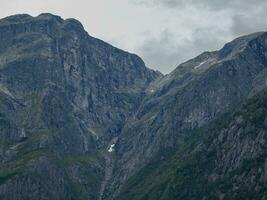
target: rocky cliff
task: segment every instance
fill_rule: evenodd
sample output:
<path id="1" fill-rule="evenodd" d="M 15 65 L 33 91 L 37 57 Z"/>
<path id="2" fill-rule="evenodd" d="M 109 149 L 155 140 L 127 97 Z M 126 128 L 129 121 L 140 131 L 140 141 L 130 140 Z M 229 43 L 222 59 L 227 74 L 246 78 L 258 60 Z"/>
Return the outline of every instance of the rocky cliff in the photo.
<path id="1" fill-rule="evenodd" d="M 137 56 L 118 49 L 104 42 L 89 36 L 80 23 L 73 19 L 64 20 L 60 17 L 49 14 L 42 14 L 37 17 L 32 17 L 28 15 L 18 15 L 5 18 L 0 21 L 0 127 L 1 131 L 0 150 L 1 163 L 0 168 L 0 199 L 97 199 L 101 187 L 101 183 L 105 176 L 105 155 L 110 141 L 119 135 L 126 119 L 132 116 L 134 111 L 143 97 L 146 87 L 161 74 L 146 68 L 142 60 Z"/>
<path id="2" fill-rule="evenodd" d="M 232 199 L 236 200 L 243 199 L 247 200 L 254 199 L 262 200 L 267 198 L 267 169 L 266 165 L 267 161 L 267 129 L 266 125 L 267 113 L 267 88 L 245 102 L 237 111 L 227 113 L 211 123 L 204 126 L 193 131 L 190 136 L 186 137 L 175 152 L 168 152 L 162 153 L 161 158 L 155 159 L 128 180 L 117 199 L 131 199 L 135 200 L 140 199 L 179 200 L 190 199 Z"/>
<path id="3" fill-rule="evenodd" d="M 122 184 L 117 185 L 120 181 L 122 183 L 139 170 L 148 164 L 153 159 L 161 157 L 161 152 L 172 151 L 178 148 L 183 142 L 184 138 L 189 135 L 196 129 L 204 126 L 226 113 L 237 109 L 248 98 L 266 86 L 267 48 L 267 33 L 263 32 L 241 37 L 225 45 L 221 50 L 213 52 L 206 52 L 191 60 L 178 66 L 172 73 L 151 84 L 147 90 L 148 95 L 142 102 L 134 118 L 125 125 L 123 132 L 118 143 L 118 165 L 115 169 L 116 173 L 113 184 L 114 189 L 111 193 L 117 192 Z"/>
<path id="4" fill-rule="evenodd" d="M 267 32 L 261 32 L 241 37 L 227 44 L 220 51 L 206 52 L 180 65 L 171 73 L 165 76 L 147 68 L 142 60 L 137 56 L 121 50 L 90 36 L 84 29 L 81 23 L 74 19 L 65 19 L 49 14 L 42 14 L 36 17 L 25 15 L 15 15 L 0 20 L 0 199 L 24 200 L 47 199 L 88 199 L 92 200 L 133 199 L 266 199 L 266 136 L 266 108 L 267 64 Z"/>

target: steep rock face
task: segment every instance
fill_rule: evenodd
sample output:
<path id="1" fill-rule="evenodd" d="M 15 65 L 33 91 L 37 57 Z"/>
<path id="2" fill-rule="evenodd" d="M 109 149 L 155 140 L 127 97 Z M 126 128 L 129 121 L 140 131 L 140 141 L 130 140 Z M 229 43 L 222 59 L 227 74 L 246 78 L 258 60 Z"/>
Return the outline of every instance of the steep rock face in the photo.
<path id="1" fill-rule="evenodd" d="M 138 56 L 122 51 L 88 35 L 79 22 L 73 19 L 64 20 L 60 17 L 49 14 L 42 14 L 37 17 L 26 15 L 17 15 L 0 20 L 0 199 L 91 199 L 183 199 L 240 198 L 259 193 L 259 198 L 265 199 L 266 172 L 265 139 L 265 99 L 266 93 L 256 97 L 241 110 L 229 118 L 224 116 L 225 113 L 239 110 L 241 104 L 267 86 L 267 32 L 257 33 L 239 38 L 225 45 L 220 51 L 206 52 L 191 60 L 178 66 L 171 74 L 164 76 L 147 68 Z M 243 190 L 253 192 L 244 194 Z M 248 165 L 243 167 L 248 159 Z M 223 129 L 220 124 L 225 124 Z"/>
<path id="2" fill-rule="evenodd" d="M 263 32 L 239 38 L 225 45 L 221 50 L 214 52 L 207 52 L 179 66 L 170 74 L 164 77 L 159 81 L 152 83 L 147 90 L 148 96 L 144 99 L 134 119 L 128 122 L 125 127 L 117 145 L 118 164 L 115 168 L 116 173 L 111 188 L 115 188 L 111 193 L 115 191 L 119 191 L 120 185 L 132 175 L 152 160 L 162 151 L 169 149 L 176 148 L 186 135 L 195 129 L 201 127 L 225 113 L 238 107 L 246 99 L 265 86 L 266 86 L 266 77 L 264 76 L 267 65 L 267 33 Z"/>
<path id="3" fill-rule="evenodd" d="M 41 90 L 55 85 L 60 88 L 66 89 L 69 100 L 79 109 L 88 110 L 89 112 L 90 123 L 103 124 L 108 124 L 111 126 L 110 131 L 116 132 L 116 125 L 127 118 L 140 96 L 142 90 L 153 80 L 160 75 L 146 68 L 142 60 L 136 56 L 115 48 L 101 41 L 91 37 L 85 32 L 81 24 L 77 21 L 73 19 L 63 20 L 59 17 L 53 16 L 49 14 L 43 14 L 35 18 L 28 16 L 14 16 L 2 20 L 1 25 L 1 58 L 2 83 L 11 92 L 21 95 L 30 90 Z"/>
<path id="4" fill-rule="evenodd" d="M 79 22 L 73 19 L 64 20 L 60 17 L 49 14 L 42 14 L 37 17 L 32 17 L 28 15 L 16 15 L 0 20 L 0 128 L 1 132 L 0 149 L 0 199 L 7 199 L 74 199 L 97 199 L 104 173 L 104 158 L 102 149 L 105 155 L 108 142 L 114 137 L 119 135 L 126 119 L 131 116 L 133 111 L 144 96 L 144 91 L 149 84 L 162 74 L 146 68 L 143 62 L 138 56 L 122 51 L 88 35 Z"/>
<path id="5" fill-rule="evenodd" d="M 265 89 L 247 101 L 240 110 L 222 117 L 216 121 L 196 130 L 193 137 L 191 136 L 187 138 L 177 152 L 170 157 L 159 162 L 155 160 L 139 172 L 136 176 L 132 177 L 124 187 L 118 199 L 158 199 L 162 200 L 197 199 L 267 199 L 266 189 L 267 187 L 267 170 L 266 166 L 267 158 L 267 128 L 266 124 L 267 114 L 267 89 Z"/>

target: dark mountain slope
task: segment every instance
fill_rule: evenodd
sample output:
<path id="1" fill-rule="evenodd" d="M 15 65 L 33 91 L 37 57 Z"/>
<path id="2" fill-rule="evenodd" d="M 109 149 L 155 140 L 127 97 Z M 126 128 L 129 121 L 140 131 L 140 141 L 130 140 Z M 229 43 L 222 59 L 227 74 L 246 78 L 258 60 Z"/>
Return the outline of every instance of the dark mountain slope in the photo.
<path id="1" fill-rule="evenodd" d="M 0 20 L 0 128 L 1 132 L 0 147 L 0 199 L 89 199 L 98 199 L 101 183 L 105 175 L 105 162 L 104 158 L 107 153 L 108 144 L 112 138 L 119 135 L 126 119 L 131 116 L 144 95 L 144 91 L 151 81 L 162 75 L 145 67 L 144 63 L 138 56 L 122 51 L 88 35 L 79 22 L 73 19 L 64 20 L 60 17 L 49 14 L 42 14 L 37 17 L 32 17 L 28 15 L 17 15 Z"/>
<path id="2" fill-rule="evenodd" d="M 69 99 L 80 109 L 84 109 L 89 110 L 90 123 L 103 124 L 109 124 L 111 129 L 117 129 L 116 125 L 127 118 L 140 96 L 141 92 L 150 82 L 156 78 L 159 74 L 147 69 L 141 59 L 135 55 L 120 50 L 92 37 L 87 34 L 80 23 L 73 19 L 64 20 L 59 17 L 48 14 L 43 14 L 35 18 L 25 15 L 12 16 L 0 21 L 1 35 L 0 46 L 1 60 L 2 84 L 6 86 L 9 91 L 19 95 L 23 94 L 29 90 L 40 90 L 44 88 L 56 86 L 67 90 Z M 117 130 L 109 130 L 115 132 Z"/>
<path id="3" fill-rule="evenodd" d="M 168 159 L 155 159 L 153 162 L 130 179 L 124 187 L 118 199 L 160 199 L 158 200 L 200 199 L 266 199 L 267 195 L 266 191 L 267 187 L 267 169 L 266 165 L 267 161 L 267 125 L 266 121 L 267 117 L 267 88 L 250 99 L 239 111 L 234 113 L 225 115 L 216 121 L 194 131 L 194 136 L 187 137 L 176 153 Z"/>
<path id="4" fill-rule="evenodd" d="M 16 15 L 0 20 L 0 199 L 28 200 L 35 199 L 118 199 L 145 199 L 203 199 L 222 198 L 231 199 L 250 198 L 253 194 L 258 199 L 265 198 L 265 135 L 265 92 L 253 98 L 241 109 L 243 103 L 266 87 L 267 63 L 267 32 L 261 32 L 239 38 L 227 44 L 219 51 L 205 53 L 177 67 L 171 74 L 164 76 L 147 68 L 138 56 L 122 51 L 88 35 L 79 22 L 73 19 L 64 19 L 50 14 L 42 14 L 37 17 L 26 15 Z"/>
<path id="5" fill-rule="evenodd" d="M 146 92 L 151 94 L 144 99 L 134 119 L 127 123 L 117 144 L 117 150 L 118 162 L 115 168 L 116 174 L 112 184 L 115 189 L 111 193 L 118 190 L 121 185 L 117 183 L 123 182 L 148 163 L 158 155 L 162 151 L 177 148 L 185 136 L 193 130 L 203 126 L 227 112 L 239 107 L 240 104 L 255 92 L 266 86 L 266 79 L 267 55 L 267 33 L 263 32 L 239 38 L 225 45 L 221 50 L 214 52 L 207 52 L 179 66 L 170 74 L 151 84 Z"/>

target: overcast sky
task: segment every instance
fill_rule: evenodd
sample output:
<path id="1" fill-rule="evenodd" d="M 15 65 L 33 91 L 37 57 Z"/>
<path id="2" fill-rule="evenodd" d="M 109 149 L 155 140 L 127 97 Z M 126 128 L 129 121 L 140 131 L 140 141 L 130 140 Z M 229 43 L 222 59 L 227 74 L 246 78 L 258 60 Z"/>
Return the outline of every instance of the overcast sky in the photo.
<path id="1" fill-rule="evenodd" d="M 197 55 L 203 51 L 220 49 L 224 43 L 233 39 L 238 36 L 258 31 L 267 30 L 267 0 L 0 0 L 0 18 L 19 13 L 27 13 L 35 16 L 44 12 L 49 12 L 67 18 L 75 18 L 82 22 L 89 34 L 106 41 L 117 47 L 140 55 L 144 60 L 147 66 L 165 73 L 169 72 L 182 62 Z"/>

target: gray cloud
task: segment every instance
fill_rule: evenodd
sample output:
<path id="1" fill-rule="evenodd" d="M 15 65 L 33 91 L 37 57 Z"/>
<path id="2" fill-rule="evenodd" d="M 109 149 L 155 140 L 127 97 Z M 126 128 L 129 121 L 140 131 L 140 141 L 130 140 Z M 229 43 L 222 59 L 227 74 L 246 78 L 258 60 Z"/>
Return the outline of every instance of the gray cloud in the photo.
<path id="1" fill-rule="evenodd" d="M 161 34 L 159 38 L 153 38 L 149 37 L 136 51 L 143 57 L 147 65 L 154 68 L 159 69 L 164 73 L 170 72 L 173 69 L 180 63 L 198 55 L 201 52 L 209 50 L 214 50 L 221 46 L 227 41 L 223 40 L 225 32 L 215 27 L 208 27 L 210 28 L 196 29 L 193 34 L 190 40 L 185 38 L 181 39 L 177 42 L 176 36 L 167 30 L 164 30 Z"/>
<path id="2" fill-rule="evenodd" d="M 264 0 L 128 0 L 132 3 L 137 5 L 156 6 L 164 6 L 170 8 L 174 8 L 188 6 L 195 6 L 205 8 L 209 8 L 214 9 L 214 11 L 220 10 L 231 9 L 241 9 L 241 10 L 253 7 L 256 7 L 267 2 Z"/>
<path id="3" fill-rule="evenodd" d="M 203 51 L 208 51 L 218 49 L 225 43 L 241 35 L 263 30 L 267 30 L 267 22 L 264 21 L 267 17 L 267 0 L 126 0 L 116 0 L 112 1 L 102 0 L 92 0 L 88 1 L 80 0 L 19 0 L 0 0 L 1 4 L 0 11 L 0 17 L 5 17 L 9 15 L 20 13 L 28 13 L 35 16 L 43 12 L 49 12 L 60 15 L 64 18 L 75 18 L 81 21 L 88 32 L 91 35 L 104 40 L 122 49 L 139 54 L 145 61 L 149 67 L 159 70 L 165 73 L 169 72 L 180 63 L 195 56 Z M 74 4 L 76 9 L 72 8 Z"/>
<path id="4" fill-rule="evenodd" d="M 266 13 L 267 8 L 267 4 L 263 4 L 256 9 L 252 10 L 249 12 L 237 14 L 232 17 L 233 22 L 231 28 L 232 33 L 235 35 L 241 35 L 250 33 L 258 31 L 266 31 L 267 29 L 267 23 L 265 19 L 267 18 L 267 11 Z"/>
<path id="5" fill-rule="evenodd" d="M 174 42 L 175 39 L 173 34 L 168 31 L 169 30 L 165 30 L 161 33 L 159 38 L 148 37 L 140 47 L 136 49 L 137 53 L 139 53 L 143 58 L 146 62 L 146 64 L 150 67 L 159 69 L 162 71 L 167 72 L 174 68 L 177 63 L 178 63 L 182 56 L 179 54 L 180 49 Z"/>
<path id="6" fill-rule="evenodd" d="M 184 6 L 186 2 L 186 0 L 162 0 L 164 1 L 156 0 L 130 0 L 130 4 L 131 3 L 138 5 L 154 6 L 161 5 L 168 7 L 173 7 Z"/>
<path id="7" fill-rule="evenodd" d="M 140 0 L 132 0 L 130 1 L 136 5 L 165 10 L 170 10 L 175 18 L 175 12 L 182 13 L 182 16 L 186 15 L 190 11 L 191 16 L 201 16 L 201 14 L 209 16 L 208 18 L 200 17 L 198 22 L 196 17 L 193 19 L 194 23 L 182 28 L 178 26 L 178 30 L 170 29 L 163 31 L 159 37 L 155 38 L 148 36 L 144 43 L 136 50 L 146 60 L 148 65 L 159 69 L 164 72 L 168 72 L 172 68 L 180 63 L 197 55 L 204 51 L 215 50 L 223 46 L 224 43 L 241 35 L 247 34 L 259 31 L 263 31 L 267 29 L 267 22 L 263 19 L 267 19 L 267 1 L 265 0 L 211 0 Z M 191 33 L 187 38 L 185 33 L 183 37 L 176 37 L 177 32 L 180 32 L 185 30 L 189 28 Z M 222 25 L 226 22 L 229 22 L 228 25 Z"/>

